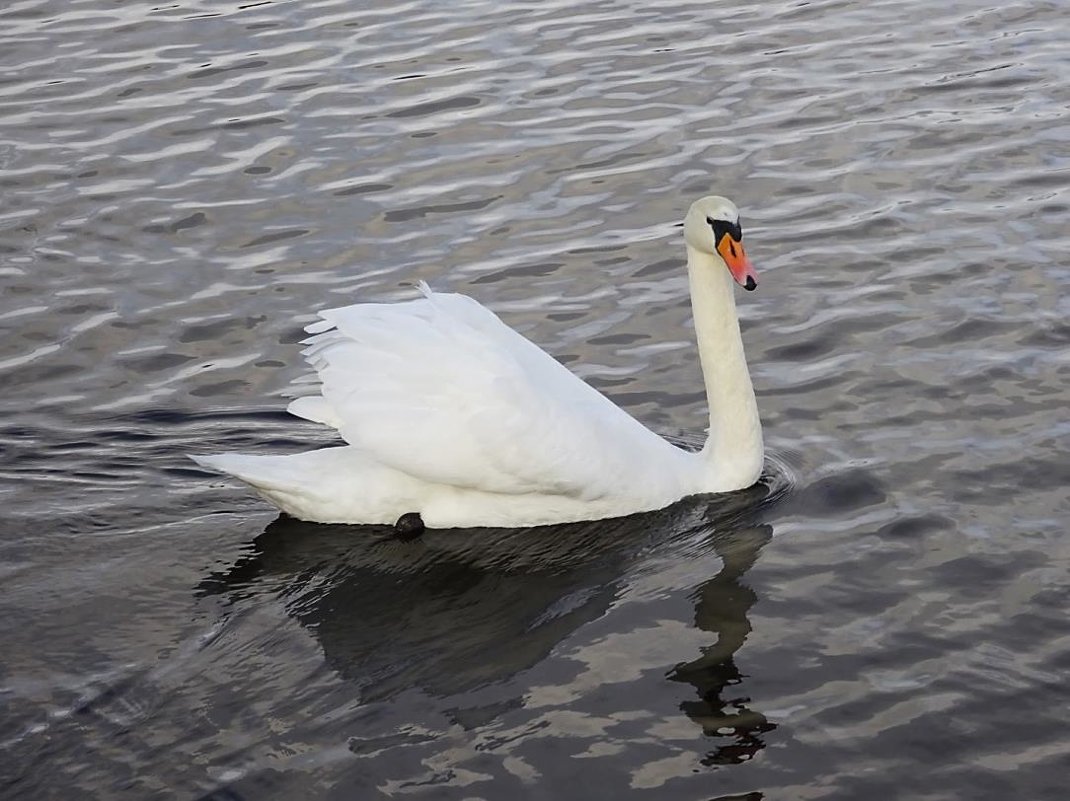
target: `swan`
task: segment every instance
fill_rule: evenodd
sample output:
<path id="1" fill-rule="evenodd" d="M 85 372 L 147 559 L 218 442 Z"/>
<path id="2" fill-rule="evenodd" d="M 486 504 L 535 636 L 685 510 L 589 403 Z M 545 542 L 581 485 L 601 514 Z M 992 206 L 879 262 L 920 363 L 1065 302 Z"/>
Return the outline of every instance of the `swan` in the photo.
<path id="1" fill-rule="evenodd" d="M 738 209 L 728 198 L 707 195 L 691 205 L 683 223 L 693 315 L 709 410 L 708 438 L 700 452 L 685 451 L 655 434 L 469 296 L 435 292 L 421 282 L 422 298 L 396 303 L 364 303 L 321 311 L 318 321 L 307 326 L 302 354 L 318 375 L 320 393 L 291 401 L 289 413 L 336 429 L 347 444 L 290 455 L 223 454 L 191 457 L 200 465 L 238 478 L 289 515 L 315 523 L 396 524 L 417 519 L 420 528 L 516 527 L 602 519 L 662 508 L 690 495 L 735 491 L 756 483 L 763 467 L 762 430 L 736 314 L 732 280 L 751 291 L 757 286 L 756 274 L 745 253 Z"/>

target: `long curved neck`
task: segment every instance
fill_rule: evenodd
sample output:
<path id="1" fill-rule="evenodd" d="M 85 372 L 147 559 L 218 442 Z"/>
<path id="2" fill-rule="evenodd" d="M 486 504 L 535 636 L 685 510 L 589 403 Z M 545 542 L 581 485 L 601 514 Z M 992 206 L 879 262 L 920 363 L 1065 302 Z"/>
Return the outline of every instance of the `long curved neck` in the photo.
<path id="1" fill-rule="evenodd" d="M 751 486 L 760 476 L 764 455 L 760 418 L 744 353 L 735 304 L 733 281 L 725 264 L 713 255 L 699 251 L 687 245 L 687 261 L 693 313 L 701 365 L 705 381 L 710 420 L 708 437 L 701 454 L 705 462 L 704 492 L 724 492 Z"/>

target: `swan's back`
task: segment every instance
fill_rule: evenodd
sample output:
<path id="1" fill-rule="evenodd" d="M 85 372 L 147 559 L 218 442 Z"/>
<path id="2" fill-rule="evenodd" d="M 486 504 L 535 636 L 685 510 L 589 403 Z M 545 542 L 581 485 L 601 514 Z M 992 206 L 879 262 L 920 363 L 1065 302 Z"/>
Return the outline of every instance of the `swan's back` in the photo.
<path id="1" fill-rule="evenodd" d="M 688 455 L 658 437 L 472 299 L 458 294 L 433 293 L 423 284 L 424 298 L 393 304 L 360 304 L 320 312 L 322 320 L 305 328 L 310 334 L 304 354 L 321 381 L 321 395 L 294 400 L 292 414 L 335 427 L 347 442 L 383 466 L 428 483 L 491 493 L 558 495 L 585 501 L 637 493 L 678 495 Z"/>

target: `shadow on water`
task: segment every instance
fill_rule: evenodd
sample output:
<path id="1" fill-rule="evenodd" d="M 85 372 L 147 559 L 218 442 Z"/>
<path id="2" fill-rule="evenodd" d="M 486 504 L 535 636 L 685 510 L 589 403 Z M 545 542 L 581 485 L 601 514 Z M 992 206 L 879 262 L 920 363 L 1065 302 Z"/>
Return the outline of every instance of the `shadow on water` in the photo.
<path id="1" fill-rule="evenodd" d="M 783 496 L 787 487 L 775 477 L 749 490 L 731 495 L 688 499 L 662 511 L 609 520 L 535 529 L 476 529 L 426 532 L 418 541 L 400 542 L 389 527 L 362 527 L 310 524 L 281 516 L 253 541 L 250 552 L 226 570 L 207 576 L 197 594 L 218 597 L 236 607 L 268 597 L 281 601 L 287 612 L 315 637 L 331 670 L 359 688 L 361 703 L 389 700 L 412 688 L 443 699 L 509 679 L 536 665 L 578 628 L 603 616 L 620 596 L 631 575 L 715 552 L 723 562 L 720 571 L 694 589 L 694 626 L 717 636 L 699 659 L 667 669 L 669 680 L 692 684 L 699 698 L 680 707 L 708 736 L 728 741 L 705 756 L 707 765 L 743 762 L 765 746 L 760 735 L 776 727 L 731 692 L 743 679 L 733 660 L 751 628 L 746 614 L 757 598 L 741 580 L 773 533 L 760 519 L 764 511 Z"/>

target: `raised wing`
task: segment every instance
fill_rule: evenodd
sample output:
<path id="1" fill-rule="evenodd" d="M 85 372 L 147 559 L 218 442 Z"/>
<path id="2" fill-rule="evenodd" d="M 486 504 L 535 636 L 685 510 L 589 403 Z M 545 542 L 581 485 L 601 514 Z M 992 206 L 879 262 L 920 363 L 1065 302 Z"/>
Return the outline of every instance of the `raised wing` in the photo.
<path id="1" fill-rule="evenodd" d="M 319 375 L 322 396 L 296 399 L 289 407 L 292 414 L 336 427 L 347 442 L 373 455 L 379 462 L 429 482 L 502 493 L 548 493 L 591 499 L 622 490 L 620 482 L 659 461 L 670 464 L 675 448 L 643 426 L 472 299 L 462 295 L 433 293 L 423 284 L 424 298 L 398 304 L 361 304 L 320 312 L 321 321 L 309 326 L 304 355 Z"/>

